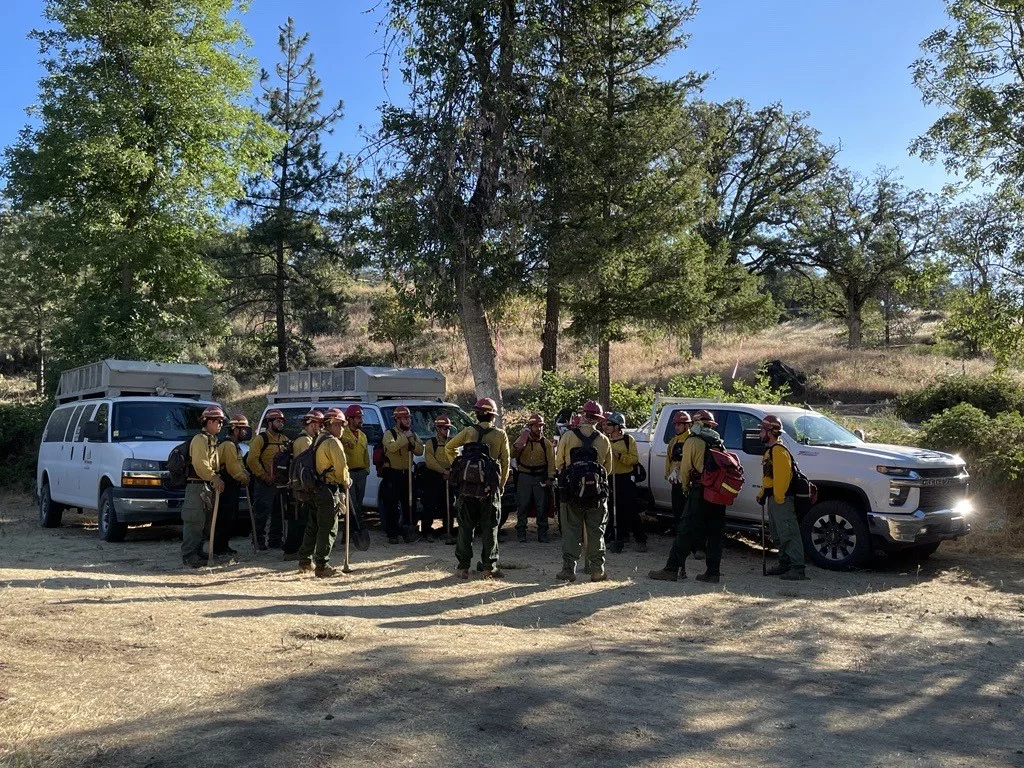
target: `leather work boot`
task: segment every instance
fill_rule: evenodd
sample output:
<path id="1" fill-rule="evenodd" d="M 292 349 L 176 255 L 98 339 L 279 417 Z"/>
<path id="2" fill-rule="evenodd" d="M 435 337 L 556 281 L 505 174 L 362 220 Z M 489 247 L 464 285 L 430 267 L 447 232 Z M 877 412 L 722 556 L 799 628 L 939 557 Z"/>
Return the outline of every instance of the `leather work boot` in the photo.
<path id="1" fill-rule="evenodd" d="M 284 561 L 299 561 L 299 556 L 298 552 L 290 553 L 284 552 L 282 559 Z"/>
<path id="2" fill-rule="evenodd" d="M 604 570 L 596 572 L 591 573 L 590 582 L 599 582 L 604 581 L 608 579 L 607 573 Z"/>
<path id="3" fill-rule="evenodd" d="M 667 569 L 651 570 L 648 575 L 650 579 L 657 580 L 672 581 L 674 582 L 679 580 L 677 570 Z"/>
<path id="4" fill-rule="evenodd" d="M 328 565 L 318 565 L 315 569 L 314 574 L 316 578 L 330 578 L 335 577 L 341 574 L 340 570 Z"/>
<path id="5" fill-rule="evenodd" d="M 576 576 L 575 571 L 564 566 L 563 569 L 556 574 L 556 579 L 561 581 L 572 582 L 576 582 Z"/>
<path id="6" fill-rule="evenodd" d="M 299 565 L 299 574 L 309 573 L 313 571 L 313 563 L 309 560 L 300 560 Z"/>
<path id="7" fill-rule="evenodd" d="M 780 563 L 766 570 L 766 576 L 780 576 L 787 573 L 791 570 L 791 565 Z"/>
<path id="8" fill-rule="evenodd" d="M 495 568 L 491 570 L 485 570 L 482 574 L 482 578 L 487 579 L 502 579 L 506 576 L 499 568 Z"/>
<path id="9" fill-rule="evenodd" d="M 799 570 L 793 569 L 781 575 L 781 580 L 791 581 L 808 580 L 805 570 L 801 569 Z"/>
<path id="10" fill-rule="evenodd" d="M 461 579 L 469 579 L 469 569 L 457 568 L 455 570 L 455 577 Z"/>
<path id="11" fill-rule="evenodd" d="M 695 560 L 704 560 L 706 557 L 706 552 L 703 550 L 698 549 L 698 550 L 693 551 L 691 556 Z"/>
<path id="12" fill-rule="evenodd" d="M 611 553 L 621 553 L 624 548 L 624 542 L 616 540 L 608 543 L 608 551 Z"/>
<path id="13" fill-rule="evenodd" d="M 647 541 L 643 541 L 636 543 L 635 551 L 639 553 L 643 553 L 648 551 Z"/>
<path id="14" fill-rule="evenodd" d="M 712 583 L 716 584 L 720 582 L 720 574 L 710 574 L 706 572 L 695 576 L 695 580 L 698 581 L 708 583 Z"/>
<path id="15" fill-rule="evenodd" d="M 207 562 L 195 554 L 193 554 L 183 558 L 183 565 L 187 567 L 196 568 L 200 568 L 206 566 Z"/>
<path id="16" fill-rule="evenodd" d="M 547 532 L 541 532 L 538 536 L 538 543 L 549 543 L 549 537 Z"/>
<path id="17" fill-rule="evenodd" d="M 527 543 L 528 539 L 525 531 L 517 533 L 517 541 L 520 543 Z"/>

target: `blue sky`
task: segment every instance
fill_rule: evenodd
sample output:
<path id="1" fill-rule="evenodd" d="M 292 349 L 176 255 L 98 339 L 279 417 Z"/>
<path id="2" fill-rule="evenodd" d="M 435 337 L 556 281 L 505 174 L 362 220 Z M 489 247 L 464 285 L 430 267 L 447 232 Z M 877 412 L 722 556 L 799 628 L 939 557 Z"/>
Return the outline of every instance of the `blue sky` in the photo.
<path id="1" fill-rule="evenodd" d="M 805 111 L 827 141 L 842 143 L 841 162 L 857 171 L 869 172 L 878 165 L 897 167 L 908 184 L 936 191 L 948 178 L 941 167 L 926 164 L 908 155 L 907 144 L 928 127 L 939 113 L 922 105 L 907 68 L 917 56 L 919 41 L 946 22 L 942 0 L 703 0 L 700 12 L 688 29 L 692 36 L 689 47 L 666 64 L 665 76 L 692 70 L 713 72 L 705 96 L 718 101 L 739 96 L 757 106 L 779 101 L 789 110 Z M 253 0 L 244 21 L 254 42 L 252 53 L 268 69 L 275 62 L 277 27 L 290 13 L 300 30 L 309 32 L 328 100 L 344 99 L 347 113 L 328 146 L 353 153 L 364 145 L 357 126 L 371 130 L 377 124 L 377 107 L 390 97 L 401 99 L 401 83 L 393 80 L 385 87 L 380 52 L 383 41 L 378 25 L 384 0 Z M 30 29 L 41 24 L 42 0 L 0 0 L 4 23 L 0 31 L 0 147 L 12 143 L 26 120 L 24 109 L 34 101 L 39 73 L 36 44 L 25 38 Z"/>

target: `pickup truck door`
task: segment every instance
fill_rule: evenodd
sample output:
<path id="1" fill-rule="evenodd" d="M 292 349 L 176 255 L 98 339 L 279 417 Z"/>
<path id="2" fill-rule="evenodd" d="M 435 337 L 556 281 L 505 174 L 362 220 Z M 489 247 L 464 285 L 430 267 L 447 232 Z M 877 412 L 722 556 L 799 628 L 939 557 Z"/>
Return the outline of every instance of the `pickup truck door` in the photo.
<path id="1" fill-rule="evenodd" d="M 749 454 L 743 451 L 743 431 L 753 429 L 757 429 L 760 423 L 760 417 L 744 411 L 717 408 L 715 412 L 719 423 L 718 430 L 728 451 L 735 453 L 740 459 L 744 472 L 745 482 L 733 505 L 728 508 L 728 514 L 733 517 L 760 521 L 761 509 L 756 501 L 756 497 L 761 488 L 762 476 L 761 454 Z"/>

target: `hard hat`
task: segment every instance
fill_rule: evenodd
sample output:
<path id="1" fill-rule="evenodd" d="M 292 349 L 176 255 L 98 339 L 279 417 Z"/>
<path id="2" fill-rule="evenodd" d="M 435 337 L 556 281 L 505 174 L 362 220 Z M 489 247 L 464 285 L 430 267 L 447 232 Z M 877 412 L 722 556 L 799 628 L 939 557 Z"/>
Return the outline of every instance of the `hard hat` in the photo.
<path id="1" fill-rule="evenodd" d="M 693 421 L 697 421 L 713 427 L 718 425 L 715 419 L 714 414 L 706 410 L 702 409 L 693 414 Z"/>
<path id="2" fill-rule="evenodd" d="M 546 425 L 543 416 L 539 413 L 534 413 L 529 416 L 527 422 L 527 426 L 538 426 L 542 427 Z"/>
<path id="3" fill-rule="evenodd" d="M 363 415 L 363 410 L 360 405 L 354 404 L 347 407 L 345 411 L 345 414 L 348 419 L 356 418 L 357 417 L 361 418 Z"/>
<path id="4" fill-rule="evenodd" d="M 474 412 L 478 413 L 493 414 L 497 414 L 497 406 L 495 401 L 490 398 L 480 398 L 475 404 L 473 408 Z"/>
<path id="5" fill-rule="evenodd" d="M 250 424 L 245 414 L 235 414 L 228 422 L 228 426 L 230 429 L 239 428 L 249 428 Z"/>
<path id="6" fill-rule="evenodd" d="M 600 403 L 594 400 L 590 400 L 582 407 L 582 413 L 586 416 L 601 419 L 604 417 L 604 411 Z"/>
<path id="7" fill-rule="evenodd" d="M 200 419 L 200 423 L 204 423 L 209 420 L 217 420 L 226 421 L 227 417 L 221 407 L 216 405 L 207 407 L 203 412 Z"/>
<path id="8" fill-rule="evenodd" d="M 760 428 L 769 432 L 773 432 L 777 433 L 782 431 L 783 427 L 779 418 L 773 414 L 767 414 L 760 423 Z"/>
<path id="9" fill-rule="evenodd" d="M 619 412 L 611 412 L 605 416 L 607 422 L 621 428 L 625 428 L 626 422 L 624 415 Z"/>
<path id="10" fill-rule="evenodd" d="M 688 412 L 684 411 L 677 411 L 673 417 L 673 424 L 692 424 L 692 419 Z"/>
<path id="11" fill-rule="evenodd" d="M 408 407 L 404 406 L 399 406 L 394 409 L 393 414 L 393 418 L 406 417 L 411 417 L 411 412 Z"/>
<path id="12" fill-rule="evenodd" d="M 436 418 L 434 422 L 435 427 L 449 429 L 452 427 L 452 422 L 448 416 L 441 416 Z"/>
<path id="13" fill-rule="evenodd" d="M 324 420 L 324 414 L 318 410 L 314 409 L 302 417 L 303 425 L 312 422 L 322 423 Z"/>
<path id="14" fill-rule="evenodd" d="M 325 425 L 335 421 L 339 422 L 344 425 L 347 421 L 345 414 L 340 408 L 331 408 L 324 414 L 323 421 Z"/>
<path id="15" fill-rule="evenodd" d="M 266 414 L 264 418 L 264 423 L 268 423 L 271 421 L 279 419 L 284 421 L 285 417 L 284 414 L 281 410 L 277 409 L 270 409 Z"/>

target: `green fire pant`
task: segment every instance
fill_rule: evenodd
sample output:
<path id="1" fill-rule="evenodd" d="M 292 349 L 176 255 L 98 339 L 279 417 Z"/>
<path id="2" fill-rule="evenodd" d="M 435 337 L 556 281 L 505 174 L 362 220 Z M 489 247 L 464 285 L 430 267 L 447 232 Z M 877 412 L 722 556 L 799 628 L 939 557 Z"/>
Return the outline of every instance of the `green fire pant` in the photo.
<path id="1" fill-rule="evenodd" d="M 300 562 L 312 560 L 318 565 L 328 565 L 339 526 L 339 516 L 346 513 L 347 496 L 338 485 L 324 485 L 317 489 L 313 502 L 314 507 L 306 524 L 303 541 L 299 551 Z"/>
<path id="2" fill-rule="evenodd" d="M 784 566 L 789 564 L 793 569 L 801 571 L 805 569 L 805 561 L 802 537 L 799 524 L 795 512 L 795 505 L 792 497 L 786 497 L 782 504 L 777 503 L 771 494 L 766 498 L 766 507 L 769 518 L 772 537 L 777 544 L 779 552 L 779 563 Z"/>
<path id="3" fill-rule="evenodd" d="M 497 537 L 500 514 L 500 498 L 496 493 L 484 498 L 465 497 L 460 495 L 456 503 L 458 526 L 456 548 L 458 568 L 469 569 L 473 554 L 473 542 L 476 529 L 480 530 L 482 538 L 481 560 L 485 571 L 496 569 L 498 560 L 498 548 Z"/>
<path id="4" fill-rule="evenodd" d="M 605 563 L 605 545 L 604 534 L 607 521 L 607 504 L 602 500 L 597 506 L 588 508 L 580 507 L 572 503 L 566 503 L 562 522 L 564 526 L 562 547 L 563 567 L 574 571 L 582 551 L 583 529 L 587 531 L 587 550 L 585 554 L 586 569 L 590 574 L 603 572 Z"/>

